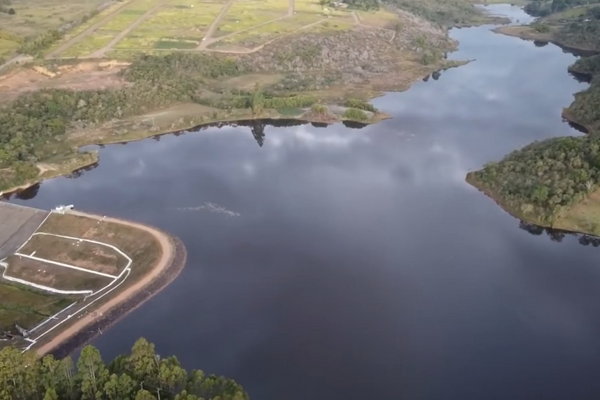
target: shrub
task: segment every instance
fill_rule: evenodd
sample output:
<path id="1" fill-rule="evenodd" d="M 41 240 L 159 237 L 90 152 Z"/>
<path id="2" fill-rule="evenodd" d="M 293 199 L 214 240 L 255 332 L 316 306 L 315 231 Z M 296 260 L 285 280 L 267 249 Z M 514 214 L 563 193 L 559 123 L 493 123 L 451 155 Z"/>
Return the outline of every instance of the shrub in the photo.
<path id="1" fill-rule="evenodd" d="M 375 113 L 378 111 L 373 105 L 367 102 L 363 101 L 359 99 L 348 99 L 345 103 L 345 107 L 356 108 L 354 109 L 369 111 Z"/>
<path id="2" fill-rule="evenodd" d="M 363 122 L 369 120 L 369 118 L 366 113 L 361 110 L 354 108 L 349 108 L 343 113 L 342 118 L 352 120 L 359 121 Z"/>
<path id="3" fill-rule="evenodd" d="M 311 110 L 313 113 L 318 114 L 323 114 L 321 115 L 327 114 L 328 110 L 328 108 L 324 105 L 319 103 L 315 103 L 317 104 L 312 105 Z"/>

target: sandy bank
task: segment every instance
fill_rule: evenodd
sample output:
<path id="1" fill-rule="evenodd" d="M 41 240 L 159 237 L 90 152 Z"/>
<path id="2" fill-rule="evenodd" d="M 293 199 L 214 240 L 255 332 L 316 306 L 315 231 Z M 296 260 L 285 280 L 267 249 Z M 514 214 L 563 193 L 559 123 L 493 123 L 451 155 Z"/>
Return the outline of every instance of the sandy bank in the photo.
<path id="1" fill-rule="evenodd" d="M 58 357 L 64 357 L 79 347 L 87 343 L 126 315 L 140 306 L 171 283 L 179 274 L 185 265 L 187 257 L 187 253 L 183 244 L 179 239 L 157 229 L 143 224 L 109 217 L 103 219 L 108 222 L 125 225 L 148 232 L 157 240 L 161 249 L 161 254 L 151 271 L 133 284 L 81 318 L 48 341 L 43 343 L 36 351 L 40 356 L 51 353 Z M 80 212 L 72 212 L 72 214 L 95 219 L 101 219 L 104 217 Z"/>

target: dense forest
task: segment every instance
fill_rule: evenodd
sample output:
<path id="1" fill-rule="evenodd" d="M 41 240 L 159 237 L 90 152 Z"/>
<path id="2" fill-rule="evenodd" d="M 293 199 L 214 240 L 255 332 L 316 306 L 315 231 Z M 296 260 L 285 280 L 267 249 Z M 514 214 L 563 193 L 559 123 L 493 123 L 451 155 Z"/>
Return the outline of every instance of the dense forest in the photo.
<path id="1" fill-rule="evenodd" d="M 574 122 L 584 126 L 589 130 L 597 132 L 600 128 L 600 55 L 581 58 L 573 65 L 569 69 L 573 72 L 584 75 L 591 78 L 591 83 L 588 89 L 575 95 L 575 101 L 565 111 L 565 116 Z"/>
<path id="2" fill-rule="evenodd" d="M 468 179 L 477 186 L 488 190 L 505 205 L 524 216 L 543 223 L 551 223 L 555 218 L 572 205 L 582 200 L 598 187 L 600 180 L 600 136 L 594 134 L 585 136 L 556 138 L 534 143 L 511 153 L 499 162 L 488 163 L 482 170 L 473 173 Z"/>
<path id="3" fill-rule="evenodd" d="M 188 372 L 181 367 L 176 357 L 161 357 L 155 353 L 154 345 L 140 338 L 134 345 L 130 354 L 119 356 L 108 365 L 103 362 L 100 352 L 92 346 L 84 347 L 76 363 L 69 357 L 59 361 L 50 355 L 40 360 L 34 352 L 23 353 L 12 347 L 7 347 L 0 351 L 0 400 L 7 400 L 164 400 L 247 400 L 248 396 L 240 385 L 230 379 L 205 374 L 198 370 Z"/>

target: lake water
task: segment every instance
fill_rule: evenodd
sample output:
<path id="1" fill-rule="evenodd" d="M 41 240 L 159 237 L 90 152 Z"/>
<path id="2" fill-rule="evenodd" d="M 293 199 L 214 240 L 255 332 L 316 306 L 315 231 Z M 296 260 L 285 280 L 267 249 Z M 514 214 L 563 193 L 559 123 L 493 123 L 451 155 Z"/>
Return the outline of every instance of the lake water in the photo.
<path id="1" fill-rule="evenodd" d="M 465 173 L 535 140 L 578 133 L 561 120 L 560 113 L 584 87 L 566 72 L 575 57 L 550 44 L 539 48 L 531 42 L 492 33 L 486 26 L 451 31 L 462 44 L 452 58 L 477 60 L 416 85 L 407 92 L 390 94 L 375 100 L 375 105 L 395 118 L 363 129 L 352 129 L 340 124 L 323 129 L 307 125 L 282 128 L 267 126 L 261 148 L 248 127 L 225 127 L 101 149 L 99 166 L 76 179 L 59 178 L 42 184 L 35 198 L 12 201 L 45 208 L 68 203 L 86 211 L 125 217 L 155 225 L 181 237 L 189 250 L 189 263 L 177 281 L 94 342 L 108 358 L 128 350 L 140 335 L 156 343 L 159 354 L 175 354 L 185 366 L 236 378 L 256 400 L 471 399 L 590 399 L 600 394 L 600 249 L 582 245 L 574 235 L 552 240 L 547 234 L 531 235 L 492 201 L 464 182 Z M 515 6 L 489 6 L 491 10 L 525 21 L 528 17 Z"/>

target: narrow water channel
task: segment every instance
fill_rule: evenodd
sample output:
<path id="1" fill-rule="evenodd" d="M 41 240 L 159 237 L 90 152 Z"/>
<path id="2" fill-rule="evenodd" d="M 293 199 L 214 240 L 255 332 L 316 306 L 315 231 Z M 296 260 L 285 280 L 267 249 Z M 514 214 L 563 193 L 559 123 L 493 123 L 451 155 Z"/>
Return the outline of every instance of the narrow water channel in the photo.
<path id="1" fill-rule="evenodd" d="M 140 335 L 157 344 L 159 354 L 175 354 L 186 367 L 234 377 L 258 400 L 471 399 L 589 399 L 600 393 L 600 249 L 582 245 L 578 238 L 531 234 L 490 200 L 463 182 L 466 173 L 533 141 L 556 136 L 581 134 L 560 119 L 561 110 L 572 101 L 574 93 L 587 87 L 566 73 L 576 57 L 551 44 L 544 46 L 492 33 L 489 26 L 452 30 L 452 36 L 460 41 L 460 50 L 450 57 L 476 61 L 419 83 L 406 92 L 390 94 L 375 100 L 375 105 L 395 118 L 359 130 L 340 124 L 326 128 L 303 125 L 288 127 L 265 126 L 264 137 L 247 127 L 224 127 L 100 149 L 101 164 L 76 179 L 62 178 L 43 183 L 37 192 L 11 201 L 46 208 L 69 203 L 83 210 L 143 221 L 179 235 L 189 249 L 189 264 L 177 281 L 94 342 L 109 357 L 128 350 Z M 488 6 L 492 11 L 523 21 L 528 17 L 515 6 Z"/>

